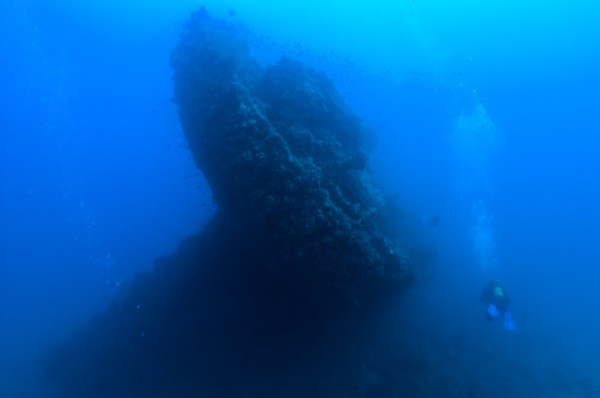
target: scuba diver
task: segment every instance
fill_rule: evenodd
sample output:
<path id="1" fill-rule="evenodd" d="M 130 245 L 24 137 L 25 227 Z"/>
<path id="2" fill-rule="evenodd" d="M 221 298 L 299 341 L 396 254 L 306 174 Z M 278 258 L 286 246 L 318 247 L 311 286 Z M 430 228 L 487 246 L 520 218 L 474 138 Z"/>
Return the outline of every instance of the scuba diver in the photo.
<path id="1" fill-rule="evenodd" d="M 516 325 L 513 319 L 512 315 L 508 309 L 510 302 L 510 300 L 502 283 L 498 280 L 492 280 L 483 289 L 480 300 L 486 305 L 486 319 L 489 321 L 501 316 L 504 321 L 504 326 L 506 330 L 512 331 L 516 331 Z"/>

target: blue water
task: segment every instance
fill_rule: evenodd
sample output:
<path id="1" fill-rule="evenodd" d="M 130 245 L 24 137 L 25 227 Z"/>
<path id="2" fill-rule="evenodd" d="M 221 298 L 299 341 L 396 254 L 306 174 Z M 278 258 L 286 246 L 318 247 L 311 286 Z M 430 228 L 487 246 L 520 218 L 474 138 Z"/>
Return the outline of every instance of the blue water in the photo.
<path id="1" fill-rule="evenodd" d="M 247 25 L 253 34 L 257 56 L 267 62 L 285 53 L 326 71 L 358 115 L 373 132 L 372 171 L 381 186 L 399 202 L 411 220 L 425 227 L 416 239 L 435 248 L 437 261 L 407 299 L 399 317 L 442 342 L 442 351 L 451 353 L 466 371 L 476 375 L 478 367 L 497 366 L 498 379 L 478 379 L 486 385 L 502 385 L 507 396 L 598 396 L 600 396 L 600 289 L 600 208 L 600 117 L 600 6 L 593 1 L 541 3 L 530 0 L 501 2 L 392 0 L 319 2 L 310 0 L 281 2 L 228 0 L 203 2 L 212 14 Z M 152 269 L 154 258 L 173 252 L 180 240 L 201 228 L 214 211 L 210 191 L 189 155 L 171 99 L 172 87 L 169 53 L 187 16 L 199 6 L 194 1 L 106 2 L 90 5 L 72 0 L 45 2 L 8 0 L 0 4 L 0 176 L 0 396 L 17 396 L 15 391 L 27 391 L 32 366 L 51 343 L 65 340 L 119 293 L 135 272 Z M 503 330 L 501 323 L 486 323 L 478 297 L 488 279 L 501 277 L 510 293 L 518 330 L 513 333 Z"/>

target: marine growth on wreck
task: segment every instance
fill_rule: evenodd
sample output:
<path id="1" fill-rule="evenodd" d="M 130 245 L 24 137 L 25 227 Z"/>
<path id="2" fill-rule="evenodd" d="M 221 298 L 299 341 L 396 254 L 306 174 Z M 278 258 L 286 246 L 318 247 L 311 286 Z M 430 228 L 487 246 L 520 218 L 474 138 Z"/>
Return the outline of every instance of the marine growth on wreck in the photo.
<path id="1" fill-rule="evenodd" d="M 369 173 L 364 128 L 324 73 L 285 57 L 267 67 L 255 61 L 241 31 L 201 10 L 192 15 L 171 55 L 175 101 L 192 156 L 210 185 L 218 212 L 203 230 L 185 240 L 174 254 L 157 260 L 154 272 L 138 275 L 108 309 L 49 357 L 46 380 L 65 396 L 109 397 L 208 396 L 328 396 L 341 389 L 347 395 L 360 388 L 357 378 L 364 355 L 360 343 L 366 321 L 373 309 L 411 284 L 415 277 L 415 265 L 378 223 L 385 216 L 383 196 L 374 186 Z"/>

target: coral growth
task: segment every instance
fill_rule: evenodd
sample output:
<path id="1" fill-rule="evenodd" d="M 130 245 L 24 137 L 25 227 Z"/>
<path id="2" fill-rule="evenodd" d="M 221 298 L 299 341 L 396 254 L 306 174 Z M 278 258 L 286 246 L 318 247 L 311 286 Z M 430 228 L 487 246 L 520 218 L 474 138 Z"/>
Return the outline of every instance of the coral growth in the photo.
<path id="1" fill-rule="evenodd" d="M 347 350 L 360 340 L 362 322 L 381 301 L 409 285 L 414 280 L 408 257 L 400 253 L 378 227 L 376 220 L 382 216 L 383 199 L 371 183 L 364 146 L 364 129 L 324 74 L 287 58 L 265 68 L 253 60 L 240 32 L 224 22 L 212 19 L 202 10 L 193 15 L 172 55 L 176 105 L 192 155 L 209 183 L 219 211 L 203 231 L 183 242 L 174 255 L 159 260 L 153 273 L 139 275 L 113 305 L 51 358 L 51 377 L 65 393 L 72 391 L 74 396 L 158 396 L 162 393 L 183 396 L 192 392 L 229 397 L 248 392 L 287 391 L 285 396 L 308 396 L 334 390 L 335 384 L 356 384 L 351 375 L 360 374 L 360 349 Z M 324 366 L 337 371 L 324 372 Z"/>

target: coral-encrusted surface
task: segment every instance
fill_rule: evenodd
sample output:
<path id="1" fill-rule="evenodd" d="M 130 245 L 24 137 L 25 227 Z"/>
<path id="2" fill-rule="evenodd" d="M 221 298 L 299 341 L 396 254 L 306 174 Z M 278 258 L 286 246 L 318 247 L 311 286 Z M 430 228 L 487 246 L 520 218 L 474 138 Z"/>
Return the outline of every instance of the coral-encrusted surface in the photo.
<path id="1" fill-rule="evenodd" d="M 371 186 L 364 149 L 364 132 L 360 122 L 347 107 L 326 75 L 286 58 L 270 66 L 261 67 L 249 57 L 248 51 L 229 26 L 210 20 L 205 14 L 197 13 L 187 27 L 179 44 L 172 54 L 172 65 L 175 71 L 175 99 L 192 153 L 209 182 L 220 211 L 236 218 L 258 241 L 266 258 L 264 266 L 280 274 L 302 290 L 309 285 L 320 301 L 325 294 L 329 300 L 346 299 L 358 301 L 376 284 L 403 285 L 408 277 L 406 259 L 401 257 L 378 231 L 374 222 L 382 204 L 378 192 Z M 313 299 L 306 290 L 307 299 Z"/>
<path id="2" fill-rule="evenodd" d="M 193 15 L 172 55 L 176 104 L 193 157 L 209 182 L 219 211 L 204 230 L 183 242 L 174 255 L 158 260 L 154 272 L 139 275 L 107 311 L 49 358 L 47 377 L 64 396 L 109 397 L 199 396 L 287 396 L 331 396 L 336 391 L 358 392 L 363 352 L 362 337 L 373 309 L 387 297 L 406 288 L 414 278 L 408 260 L 376 226 L 384 208 L 382 198 L 371 184 L 364 145 L 365 133 L 358 118 L 347 107 L 326 75 L 286 58 L 266 68 L 253 60 L 238 30 L 201 12 Z"/>

